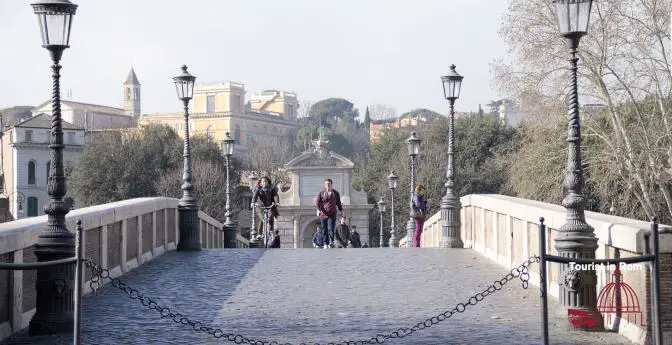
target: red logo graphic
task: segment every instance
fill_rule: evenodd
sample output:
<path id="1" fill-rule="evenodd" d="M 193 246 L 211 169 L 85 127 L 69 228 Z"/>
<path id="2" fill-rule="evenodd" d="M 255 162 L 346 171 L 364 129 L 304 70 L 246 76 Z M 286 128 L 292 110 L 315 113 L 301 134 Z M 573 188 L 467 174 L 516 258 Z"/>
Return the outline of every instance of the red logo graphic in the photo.
<path id="1" fill-rule="evenodd" d="M 580 309 L 568 309 L 568 318 L 570 323 L 575 327 L 580 327 L 591 328 L 596 326 L 599 316 L 589 312 L 588 310 Z"/>
<path id="2" fill-rule="evenodd" d="M 590 328 L 598 326 L 598 322 L 602 322 L 600 313 L 604 315 L 609 323 L 613 317 L 616 318 L 624 319 L 637 325 L 638 316 L 640 326 L 645 326 L 644 321 L 637 294 L 631 286 L 623 281 L 622 274 L 618 265 L 612 275 L 612 281 L 603 287 L 600 291 L 597 298 L 597 311 L 592 311 L 584 309 L 568 309 L 568 318 L 571 325 L 578 328 Z"/>

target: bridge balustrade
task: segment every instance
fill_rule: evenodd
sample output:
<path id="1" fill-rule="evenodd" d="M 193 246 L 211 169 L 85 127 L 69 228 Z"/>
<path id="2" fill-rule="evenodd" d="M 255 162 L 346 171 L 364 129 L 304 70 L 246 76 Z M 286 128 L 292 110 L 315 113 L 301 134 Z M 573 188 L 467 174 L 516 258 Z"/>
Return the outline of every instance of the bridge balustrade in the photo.
<path id="1" fill-rule="evenodd" d="M 132 199 L 73 210 L 66 215 L 67 228 L 73 233 L 76 229 L 75 222 L 81 218 L 83 229 L 83 249 L 84 257 L 91 259 L 110 270 L 113 277 L 124 274 L 166 252 L 176 249 L 176 243 L 179 238 L 179 227 L 177 207 L 179 200 L 172 198 L 153 197 Z M 0 270 L 0 340 L 4 339 L 28 326 L 36 307 L 36 270 L 16 271 Z M 35 262 L 34 245 L 47 223 L 47 216 L 43 215 L 0 224 L 0 262 L 17 263 L 26 263 Z M 221 223 L 199 210 L 202 248 L 222 248 L 224 237 Z M 90 272 L 86 270 L 83 278 L 85 282 L 83 286 L 85 294 L 90 292 Z M 236 239 L 237 247 L 248 247 L 248 241 L 238 234 Z"/>
<path id="2" fill-rule="evenodd" d="M 539 217 L 545 217 L 546 231 L 547 253 L 557 255 L 555 240 L 559 229 L 565 222 L 567 216 L 563 206 L 507 196 L 490 194 L 474 194 L 461 197 L 461 237 L 466 248 L 471 248 L 508 269 L 515 267 L 532 255 L 539 255 Z M 586 222 L 595 229 L 599 247 L 596 252 L 596 259 L 632 257 L 647 252 L 652 248 L 649 236 L 651 223 L 622 217 L 586 211 Z M 606 322 L 605 327 L 609 329 L 617 328 L 619 333 L 636 343 L 642 343 L 646 337 L 650 317 L 648 313 L 651 299 L 650 286 L 650 271 L 648 266 L 640 264 L 621 269 L 620 279 L 631 287 L 639 299 L 639 304 L 643 321 L 635 315 L 624 314 L 619 317 L 605 318 Z M 670 304 L 672 297 L 672 235 L 669 231 L 669 226 L 661 226 L 660 245 L 660 253 L 661 319 L 665 342 L 672 342 L 672 308 Z M 440 211 L 425 220 L 421 242 L 421 247 L 438 247 L 441 234 L 441 222 Z M 558 282 L 559 264 L 551 264 L 548 271 L 547 290 L 551 296 L 558 298 L 559 287 Z M 597 287 L 599 291 L 613 281 L 614 268 L 596 270 L 598 280 Z M 531 265 L 530 284 L 539 286 L 538 265 Z M 399 241 L 401 247 L 406 246 L 406 236 Z"/>

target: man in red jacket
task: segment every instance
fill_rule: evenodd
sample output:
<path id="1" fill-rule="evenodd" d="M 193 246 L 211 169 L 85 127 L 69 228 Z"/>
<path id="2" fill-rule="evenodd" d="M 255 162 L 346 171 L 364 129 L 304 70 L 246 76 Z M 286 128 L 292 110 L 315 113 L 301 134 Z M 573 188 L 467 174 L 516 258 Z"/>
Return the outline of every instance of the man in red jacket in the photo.
<path id="1" fill-rule="evenodd" d="M 324 248 L 330 248 L 336 245 L 335 244 L 334 230 L 338 212 L 341 212 L 341 218 L 345 218 L 342 207 L 340 195 L 333 187 L 333 181 L 330 179 L 326 179 L 324 184 L 325 188 L 318 193 L 315 204 L 317 208 L 317 215 L 320 217 L 322 224 L 323 235 L 325 242 Z"/>

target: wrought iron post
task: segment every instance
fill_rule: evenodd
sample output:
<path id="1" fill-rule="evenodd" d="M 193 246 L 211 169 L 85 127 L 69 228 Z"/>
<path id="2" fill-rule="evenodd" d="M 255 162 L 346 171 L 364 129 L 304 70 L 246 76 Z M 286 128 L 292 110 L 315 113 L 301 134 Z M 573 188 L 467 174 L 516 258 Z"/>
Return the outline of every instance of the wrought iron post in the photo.
<path id="1" fill-rule="evenodd" d="M 257 248 L 259 245 L 259 239 L 257 238 L 256 219 L 256 203 L 251 203 L 250 207 L 252 212 L 251 219 L 251 228 L 249 244 L 249 248 Z M 252 195 L 252 201 L 254 198 L 254 196 L 257 191 L 256 188 L 256 183 L 259 178 L 253 171 L 248 178 L 249 180 L 249 185 Z"/>
<path id="2" fill-rule="evenodd" d="M 193 181 L 190 148 L 189 115 L 188 105 L 192 95 L 189 91 L 193 92 L 193 84 L 196 79 L 187 72 L 187 66 L 182 66 L 182 74 L 174 79 L 178 89 L 183 85 L 187 88 L 185 92 L 181 94 L 178 90 L 178 97 L 183 101 L 184 107 L 184 122 L 185 126 L 184 131 L 183 157 L 184 161 L 183 173 L 182 196 L 178 203 L 179 225 L 179 241 L 177 247 L 177 251 L 196 251 L 201 250 L 200 231 L 200 221 L 198 215 L 199 208 L 197 200 L 193 193 Z"/>
<path id="3" fill-rule="evenodd" d="M 379 201 L 377 203 L 378 209 L 380 216 L 380 230 L 379 243 L 379 247 L 382 248 L 384 247 L 384 237 L 383 216 L 384 212 L 385 214 L 386 208 L 386 204 L 382 197 L 381 197 Z"/>
<path id="4" fill-rule="evenodd" d="M 231 138 L 228 131 L 225 136 L 226 137 L 222 142 L 222 147 L 226 162 L 226 207 L 225 220 L 223 227 L 226 248 L 236 248 L 236 242 L 237 224 L 233 221 L 230 202 L 230 196 L 231 192 L 230 181 L 231 157 L 233 154 L 235 139 Z"/>
<path id="5" fill-rule="evenodd" d="M 449 101 L 450 107 L 448 142 L 448 165 L 446 174 L 447 180 L 445 185 L 446 189 L 446 193 L 442 198 L 440 206 L 441 211 L 442 227 L 441 238 L 439 242 L 439 246 L 445 248 L 462 248 L 464 247 L 461 237 L 461 221 L 460 217 L 461 203 L 459 197 L 455 191 L 456 180 L 455 163 L 454 153 L 455 155 L 454 104 L 459 95 L 461 88 L 461 84 L 463 77 L 455 71 L 455 65 L 451 65 L 449 74 L 441 78 L 444 86 L 444 96 Z"/>
<path id="6" fill-rule="evenodd" d="M 383 230 L 384 232 L 383 225 L 383 212 L 380 212 L 380 230 L 379 243 L 379 247 L 382 248 L 384 247 Z"/>
<path id="7" fill-rule="evenodd" d="M 398 247 L 398 240 L 396 236 L 395 224 L 394 205 L 394 190 L 396 189 L 391 189 L 391 222 L 389 246 L 392 247 Z"/>
<path id="8" fill-rule="evenodd" d="M 407 223 L 407 247 L 412 247 L 415 228 L 416 222 L 412 215 L 413 211 L 413 204 L 412 200 L 415 187 L 416 183 L 416 158 L 419 153 L 421 140 L 417 136 L 417 132 L 412 132 L 410 137 L 406 141 L 406 143 L 408 154 L 411 158 L 411 176 L 410 187 L 409 210 L 409 220 Z"/>
<path id="9" fill-rule="evenodd" d="M 567 168 L 564 181 L 564 186 L 567 191 L 566 197 L 562 200 L 562 204 L 566 209 L 566 223 L 560 227 L 558 235 L 555 239 L 555 246 L 560 256 L 571 258 L 595 258 L 595 252 L 598 247 L 597 240 L 593 228 L 586 223 L 585 216 L 586 198 L 582 193 L 584 185 L 584 180 L 581 153 L 581 141 L 579 111 L 577 75 L 577 50 L 579 41 L 578 37 L 570 40 L 570 63 L 571 67 L 570 80 L 568 137 L 568 155 Z M 597 279 L 595 271 L 591 270 L 571 271 L 568 265 L 562 264 L 561 269 L 560 279 L 565 280 L 560 282 L 560 301 L 564 309 L 578 309 L 588 312 L 596 318 L 600 316 L 596 309 L 597 295 L 596 287 Z"/>
<path id="10" fill-rule="evenodd" d="M 42 33 L 43 47 L 49 50 L 52 60 L 51 139 L 50 143 L 51 159 L 47 190 L 50 200 L 44 207 L 44 211 L 48 216 L 47 226 L 39 236 L 35 248 L 35 254 L 38 262 L 70 258 L 75 255 L 75 237 L 66 227 L 65 218 L 70 209 L 64 200 L 67 190 L 63 162 L 63 138 L 60 97 L 60 61 L 63 52 L 68 46 L 72 18 L 78 6 L 66 0 L 53 0 L 48 2 L 32 4 L 34 11 L 38 16 Z M 73 289 L 75 274 L 75 264 L 65 264 L 52 267 L 41 267 L 37 269 L 36 293 L 37 291 L 36 311 L 29 324 L 29 334 L 34 335 L 72 332 L 74 323 L 73 306 Z"/>
<path id="11" fill-rule="evenodd" d="M 388 186 L 391 192 L 391 207 L 390 232 L 389 247 L 398 247 L 399 244 L 396 236 L 395 223 L 395 219 L 394 196 L 397 185 L 397 181 L 398 177 L 394 173 L 392 170 L 388 178 Z"/>
<path id="12" fill-rule="evenodd" d="M 598 244 L 593 228 L 586 223 L 585 216 L 586 199 L 583 194 L 584 182 L 583 168 L 581 156 L 581 140 L 577 74 L 578 62 L 577 51 L 580 40 L 587 32 L 589 21 L 592 0 L 555 0 L 556 14 L 560 31 L 570 49 L 570 73 L 568 102 L 569 106 L 568 117 L 568 156 L 567 167 L 563 185 L 568 193 L 562 201 L 562 205 L 566 208 L 566 223 L 560 227 L 558 234 L 555 240 L 555 246 L 559 256 L 574 259 L 580 258 L 587 259 L 594 259 Z M 602 326 L 601 314 L 597 310 L 597 278 L 594 270 L 570 270 L 568 264 L 562 264 L 559 277 L 560 281 L 559 299 L 562 307 L 558 311 L 577 310 L 595 320 L 598 328 Z M 574 327 L 570 321 L 570 327 Z"/>
<path id="13" fill-rule="evenodd" d="M 416 161 L 416 156 L 411 154 L 411 178 L 410 185 L 409 214 L 409 219 L 407 223 L 407 242 L 405 246 L 409 248 L 413 246 L 413 238 L 415 230 L 416 222 L 414 218 L 410 214 L 413 210 L 413 205 L 412 200 L 415 187 L 416 183 L 416 169 L 415 165 Z"/>
<path id="14" fill-rule="evenodd" d="M 463 243 L 461 239 L 461 221 L 460 217 L 461 203 L 459 197 L 455 192 L 456 176 L 454 159 L 455 147 L 454 124 L 454 100 L 450 100 L 450 106 L 448 156 L 448 163 L 446 189 L 446 193 L 442 198 L 440 206 L 441 210 L 442 228 L 442 234 L 439 246 L 445 248 L 463 248 Z"/>

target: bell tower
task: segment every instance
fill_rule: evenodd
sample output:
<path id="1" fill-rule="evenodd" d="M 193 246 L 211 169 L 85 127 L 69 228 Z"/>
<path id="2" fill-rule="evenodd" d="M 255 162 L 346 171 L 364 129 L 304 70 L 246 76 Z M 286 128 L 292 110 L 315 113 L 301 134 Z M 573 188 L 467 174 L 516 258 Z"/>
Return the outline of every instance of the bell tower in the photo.
<path id="1" fill-rule="evenodd" d="M 126 115 L 133 116 L 136 120 L 141 115 L 141 111 L 140 84 L 134 71 L 132 67 L 129 72 L 126 80 L 123 85 L 124 89 L 124 110 Z"/>

